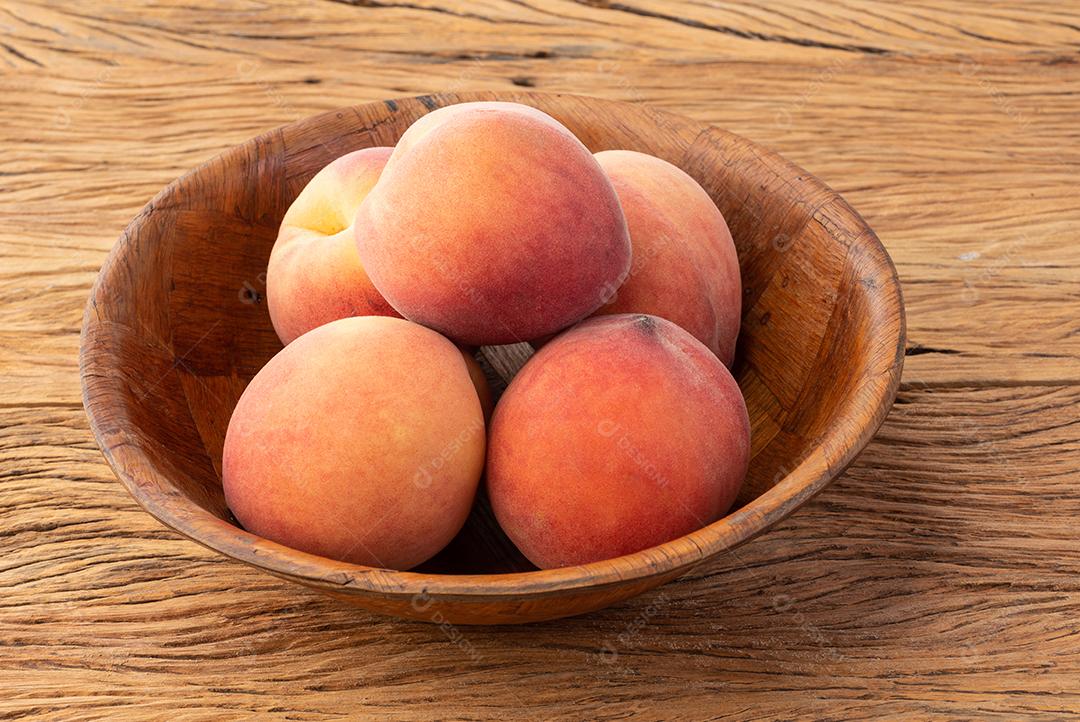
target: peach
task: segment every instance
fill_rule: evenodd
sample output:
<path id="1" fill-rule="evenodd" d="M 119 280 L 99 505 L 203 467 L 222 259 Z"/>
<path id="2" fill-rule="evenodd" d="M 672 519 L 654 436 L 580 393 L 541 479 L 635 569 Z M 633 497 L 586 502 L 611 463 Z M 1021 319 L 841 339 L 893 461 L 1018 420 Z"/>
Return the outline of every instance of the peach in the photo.
<path id="1" fill-rule="evenodd" d="M 245 389 L 230 420 L 224 445 L 223 480 L 226 501 L 236 518 L 250 532 L 305 552 L 370 566 L 407 570 L 441 550 L 461 528 L 469 513 L 484 465 L 485 427 L 480 401 L 462 351 L 436 332 L 397 317 L 367 316 L 335 320 L 301 336 L 271 359 Z"/>
<path id="2" fill-rule="evenodd" d="M 393 148 L 375 147 L 349 153 L 330 163 L 312 178 L 285 213 L 267 268 L 267 298 L 272 323 L 281 341 L 286 345 L 305 332 L 331 321 L 351 316 L 374 315 L 399 316 L 371 284 L 361 264 L 356 250 L 352 225 L 358 207 L 376 182 Z"/>
<path id="3" fill-rule="evenodd" d="M 684 328 L 707 346 L 730 368 L 733 361 L 741 314 L 741 285 L 737 254 L 726 222 L 711 198 L 693 178 L 667 161 L 635 151 L 614 150 L 597 153 L 595 157 L 610 179 L 619 197 L 628 225 L 633 251 L 633 263 L 628 278 L 611 301 L 599 310 L 598 314 L 645 313 L 663 317 Z"/>
<path id="4" fill-rule="evenodd" d="M 494 514 L 505 532 L 527 558 L 540 568 L 553 568 L 614 558 L 664 543 L 714 522 L 730 508 L 746 473 L 750 447 L 750 428 L 745 402 L 730 372 L 706 346 L 676 324 L 652 315 L 628 314 L 590 318 L 550 341 L 528 361 L 500 398 L 490 425 L 486 483 Z"/>
<path id="5" fill-rule="evenodd" d="M 381 295 L 405 317 L 435 329 L 460 342 L 473 345 L 511 343 L 553 333 L 594 312 L 623 280 L 630 266 L 630 245 L 625 221 L 612 185 L 586 147 L 555 119 L 531 107 L 505 102 L 479 102 L 443 107 L 418 120 L 402 136 L 378 182 L 359 207 L 354 230 L 361 262 Z"/>

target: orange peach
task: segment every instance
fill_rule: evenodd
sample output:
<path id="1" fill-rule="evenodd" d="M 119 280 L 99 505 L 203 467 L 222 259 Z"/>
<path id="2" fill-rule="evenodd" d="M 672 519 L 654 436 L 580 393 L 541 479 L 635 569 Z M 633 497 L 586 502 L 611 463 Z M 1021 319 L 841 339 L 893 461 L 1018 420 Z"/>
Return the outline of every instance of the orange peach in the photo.
<path id="1" fill-rule="evenodd" d="M 745 402 L 730 372 L 708 348 L 676 324 L 652 315 L 629 314 L 591 318 L 551 340 L 527 362 L 498 402 L 490 427 L 486 483 L 493 510 L 504 531 L 530 561 L 544 569 L 598 561 L 636 552 L 685 535 L 720 518 L 733 503 L 746 472 L 750 447 L 750 428 Z"/>
<path id="2" fill-rule="evenodd" d="M 462 527 L 469 513 L 483 468 L 486 434 L 480 400 L 461 350 L 436 332 L 397 317 L 367 316 L 336 320 L 302 335 L 268 362 L 245 389 L 230 420 L 224 447 L 223 480 L 226 501 L 237 519 L 250 532 L 302 551 L 369 566 L 404 570 L 425 561 L 444 547 Z"/>
<path id="3" fill-rule="evenodd" d="M 480 102 L 445 107 L 420 119 L 403 134 L 377 184 L 360 206 L 354 226 L 360 259 L 377 290 L 405 317 L 435 329 L 460 342 L 473 345 L 511 343 L 556 332 L 594 312 L 625 277 L 630 265 L 630 246 L 625 221 L 614 190 L 595 159 L 580 141 L 555 119 L 531 107 L 505 102 Z"/>
<path id="4" fill-rule="evenodd" d="M 610 179 L 618 195 L 627 220 L 633 251 L 633 263 L 628 278 L 611 301 L 600 309 L 596 314 L 645 313 L 663 317 L 684 328 L 707 346 L 729 367 L 733 362 L 741 315 L 741 284 L 737 254 L 726 222 L 713 201 L 695 180 L 679 168 L 661 159 L 634 151 L 615 150 L 597 153 L 595 157 Z"/>
<path id="5" fill-rule="evenodd" d="M 285 213 L 267 270 L 267 297 L 271 320 L 280 339 L 286 345 L 303 333 L 331 321 L 350 316 L 375 315 L 399 316 L 371 284 L 361 264 L 356 250 L 352 226 L 357 208 L 375 184 L 393 148 L 375 147 L 349 153 L 330 163 L 312 178 Z"/>

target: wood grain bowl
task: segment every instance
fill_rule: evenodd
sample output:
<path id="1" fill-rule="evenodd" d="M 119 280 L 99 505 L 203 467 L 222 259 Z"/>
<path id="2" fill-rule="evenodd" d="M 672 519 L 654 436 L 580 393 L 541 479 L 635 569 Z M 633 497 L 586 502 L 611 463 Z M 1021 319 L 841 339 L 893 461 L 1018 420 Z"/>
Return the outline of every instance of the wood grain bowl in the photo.
<path id="1" fill-rule="evenodd" d="M 121 481 L 146 510 L 174 530 L 224 555 L 377 612 L 430 621 L 475 624 L 517 623 L 556 618 L 595 610 L 648 590 L 750 539 L 790 514 L 840 474 L 876 432 L 895 399 L 904 355 L 905 323 L 899 282 L 890 258 L 870 228 L 840 196 L 810 174 L 746 139 L 686 118 L 636 105 L 583 97 L 530 93 L 470 92 L 371 103 L 325 113 L 261 135 L 222 154 L 167 186 L 127 227 L 99 274 L 85 313 L 80 358 L 85 407 L 98 443 Z M 626 557 L 545 572 L 532 569 L 502 537 L 482 501 L 457 540 L 435 559 L 410 573 L 368 568 L 302 553 L 247 533 L 235 524 L 224 502 L 220 478 L 221 449 L 229 416 L 246 383 L 281 347 L 268 317 L 263 273 L 283 212 L 311 176 L 332 159 L 355 149 L 393 144 L 412 121 L 438 107 L 458 102 L 495 99 L 528 103 L 560 119 L 592 150 L 628 148 L 656 155 L 682 167 L 710 193 L 729 223 L 738 248 L 744 283 L 744 315 L 735 372 L 750 409 L 754 454 L 745 486 L 730 515 L 690 535 Z"/>

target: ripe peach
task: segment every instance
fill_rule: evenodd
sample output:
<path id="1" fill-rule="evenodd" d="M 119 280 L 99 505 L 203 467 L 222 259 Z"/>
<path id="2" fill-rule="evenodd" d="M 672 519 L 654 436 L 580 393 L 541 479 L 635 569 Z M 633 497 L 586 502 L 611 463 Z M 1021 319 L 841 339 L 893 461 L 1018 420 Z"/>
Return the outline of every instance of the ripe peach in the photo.
<path id="1" fill-rule="evenodd" d="M 741 392 L 728 370 L 708 348 L 671 321 L 648 315 L 630 314 L 593 318 L 552 339 L 527 362 L 498 402 L 490 427 L 486 482 L 493 509 L 502 528 L 528 559 L 543 569 L 603 560 L 638 551 L 675 539 L 717 520 L 732 505 L 747 470 L 750 446 L 749 418 Z"/>
<path id="2" fill-rule="evenodd" d="M 362 267 L 356 250 L 352 226 L 357 208 L 376 182 L 393 148 L 375 147 L 349 153 L 330 163 L 312 178 L 285 214 L 267 268 L 267 300 L 272 323 L 281 341 L 286 345 L 306 331 L 339 318 L 366 315 L 399 316 L 376 290 Z"/>
<path id="3" fill-rule="evenodd" d="M 614 299 L 599 310 L 597 314 L 646 313 L 666 318 L 685 329 L 707 346 L 730 368 L 733 361 L 741 314 L 741 285 L 737 254 L 726 222 L 711 198 L 692 177 L 667 161 L 635 151 L 614 150 L 597 153 L 595 157 L 610 179 L 618 195 L 627 220 L 633 249 L 633 263 L 627 280 L 618 290 Z"/>
<path id="4" fill-rule="evenodd" d="M 420 119 L 403 134 L 377 184 L 358 209 L 355 231 L 361 261 L 375 286 L 400 314 L 467 344 L 498 344 L 527 340 L 557 331 L 594 312 L 623 280 L 630 266 L 630 246 L 624 217 L 610 182 L 585 146 L 555 119 L 531 107 L 501 102 L 465 103 L 440 109 Z"/>
<path id="5" fill-rule="evenodd" d="M 306 333 L 287 346 L 258 373 L 241 396 L 229 424 L 224 447 L 223 478 L 226 501 L 238 520 L 251 532 L 302 551 L 371 566 L 405 570 L 430 558 L 452 539 L 467 519 L 484 465 L 485 435 L 481 404 L 461 350 L 436 332 L 400 318 L 368 316 L 337 320 Z"/>

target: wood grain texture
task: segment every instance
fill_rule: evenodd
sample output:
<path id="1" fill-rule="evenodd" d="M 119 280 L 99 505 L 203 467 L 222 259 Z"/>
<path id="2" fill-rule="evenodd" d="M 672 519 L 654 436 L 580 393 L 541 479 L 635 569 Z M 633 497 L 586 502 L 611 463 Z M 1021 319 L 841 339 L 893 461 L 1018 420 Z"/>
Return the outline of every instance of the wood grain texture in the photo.
<path id="1" fill-rule="evenodd" d="M 1080 712 L 1078 483 L 1080 344 L 1079 199 L 1074 189 L 1080 158 L 1080 14 L 1065 3 L 789 3 L 769 4 L 486 2 L 462 6 L 422 1 L 411 3 L 278 3 L 117 5 L 0 3 L 0 144 L 6 151 L 0 169 L 0 585 L 0 716 L 60 719 L 285 717 L 320 720 L 350 714 L 414 717 L 729 717 L 733 719 L 917 717 L 1062 719 Z M 318 111 L 367 100 L 445 90 L 515 87 L 582 93 L 653 104 L 726 128 L 782 153 L 838 189 L 877 231 L 896 262 L 905 288 L 910 346 L 900 400 L 876 440 L 836 484 L 771 533 L 655 593 L 587 617 L 530 627 L 464 631 L 370 617 L 217 557 L 168 531 L 135 506 L 96 451 L 80 405 L 76 358 L 82 307 L 92 281 L 121 228 L 156 191 L 190 167 L 254 134 Z"/>

